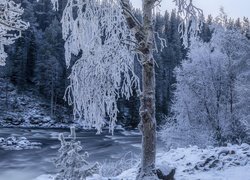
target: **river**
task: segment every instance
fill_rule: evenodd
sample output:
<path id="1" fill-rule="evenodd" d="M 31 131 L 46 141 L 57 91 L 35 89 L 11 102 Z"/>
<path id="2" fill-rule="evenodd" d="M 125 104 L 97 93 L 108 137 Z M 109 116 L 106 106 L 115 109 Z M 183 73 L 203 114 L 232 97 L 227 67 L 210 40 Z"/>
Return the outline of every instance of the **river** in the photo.
<path id="1" fill-rule="evenodd" d="M 53 158 L 57 157 L 57 153 L 60 146 L 60 142 L 57 138 L 59 133 L 64 133 L 66 137 L 70 134 L 68 129 L 35 129 L 13 128 L 0 128 L 0 136 L 5 138 L 10 136 L 25 137 L 32 142 L 38 142 L 42 143 L 41 149 L 23 150 L 16 151 L 12 151 L 0 149 L 0 180 L 32 180 L 37 177 L 43 174 L 55 174 L 57 170 L 54 165 Z M 140 151 L 140 144 L 141 140 L 140 135 L 138 131 L 115 131 L 113 136 L 105 130 L 102 134 L 98 135 L 97 136 L 95 131 L 78 130 L 77 133 L 77 140 L 80 140 L 85 152 L 86 150 L 90 155 L 88 159 L 89 162 L 102 162 L 108 159 L 111 160 L 115 160 L 120 158 L 128 152 L 131 152 L 139 155 Z"/>

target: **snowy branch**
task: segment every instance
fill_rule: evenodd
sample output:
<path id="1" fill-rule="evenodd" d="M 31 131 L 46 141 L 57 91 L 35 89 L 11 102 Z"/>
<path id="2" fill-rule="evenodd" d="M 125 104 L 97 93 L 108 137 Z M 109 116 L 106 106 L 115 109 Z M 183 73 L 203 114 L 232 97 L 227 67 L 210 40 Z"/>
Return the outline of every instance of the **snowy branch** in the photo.
<path id="1" fill-rule="evenodd" d="M 63 27 L 63 37 L 65 41 L 65 51 L 67 65 L 70 66 L 72 55 L 81 57 L 73 64 L 71 74 L 69 78 L 71 83 L 67 90 L 65 98 L 69 100 L 69 103 L 74 104 L 74 114 L 76 119 L 83 120 L 82 123 L 86 128 L 96 128 L 100 133 L 102 128 L 106 123 L 105 116 L 109 121 L 109 126 L 111 131 L 113 131 L 117 116 L 118 108 L 116 102 L 119 97 L 123 96 L 128 99 L 132 93 L 132 87 L 138 87 L 139 83 L 138 77 L 134 73 L 134 61 L 136 45 L 136 41 L 128 26 L 119 1 L 108 0 L 104 1 L 94 0 L 87 0 L 83 2 L 79 0 L 69 0 L 63 13 L 62 21 Z"/>
<path id="2" fill-rule="evenodd" d="M 184 45 L 187 46 L 188 44 L 188 35 L 194 35 L 201 30 L 202 23 L 203 21 L 203 11 L 199 8 L 198 8 L 193 4 L 193 0 L 174 0 L 175 4 L 178 8 L 178 12 L 180 16 L 183 20 L 179 26 L 179 32 L 180 32 L 183 39 Z"/>
<path id="3" fill-rule="evenodd" d="M 21 15 L 23 14 L 23 10 L 19 4 L 14 3 L 14 1 L 10 0 L 4 0 L 0 2 L 0 65 L 5 65 L 5 61 L 7 57 L 7 55 L 4 49 L 4 46 L 7 45 L 13 44 L 15 40 L 21 36 L 21 31 L 23 31 L 27 29 L 29 25 L 29 23 L 27 23 L 21 20 Z"/>

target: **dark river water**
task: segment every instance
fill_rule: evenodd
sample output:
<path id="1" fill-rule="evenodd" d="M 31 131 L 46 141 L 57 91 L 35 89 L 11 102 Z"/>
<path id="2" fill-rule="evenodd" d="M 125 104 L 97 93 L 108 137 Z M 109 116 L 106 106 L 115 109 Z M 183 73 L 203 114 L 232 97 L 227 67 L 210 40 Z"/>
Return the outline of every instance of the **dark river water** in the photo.
<path id="1" fill-rule="evenodd" d="M 0 128 L 0 136 L 5 138 L 11 136 L 21 136 L 26 137 L 29 141 L 34 142 L 38 142 L 42 143 L 41 149 L 24 150 L 16 151 L 8 151 L 0 149 L 0 180 L 32 180 L 37 177 L 43 174 L 52 174 L 56 173 L 56 169 L 53 163 L 53 158 L 57 157 L 57 153 L 60 146 L 60 143 L 57 138 L 59 133 L 64 133 L 66 137 L 70 134 L 68 129 L 31 129 L 9 128 Z M 89 153 L 88 161 L 93 162 L 97 161 L 102 162 L 108 159 L 115 160 L 120 158 L 128 152 L 132 152 L 136 154 L 140 154 L 140 145 L 141 139 L 140 135 L 138 131 L 116 131 L 113 136 L 105 130 L 101 135 L 96 135 L 96 131 L 90 131 L 82 130 L 77 132 L 77 139 L 81 142 L 83 149 Z"/>

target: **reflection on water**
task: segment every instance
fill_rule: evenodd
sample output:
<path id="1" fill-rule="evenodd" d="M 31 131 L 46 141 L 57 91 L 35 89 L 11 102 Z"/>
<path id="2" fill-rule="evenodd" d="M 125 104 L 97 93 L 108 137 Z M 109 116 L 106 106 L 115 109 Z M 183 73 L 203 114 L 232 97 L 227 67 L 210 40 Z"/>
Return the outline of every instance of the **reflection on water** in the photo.
<path id="1" fill-rule="evenodd" d="M 38 176 L 42 174 L 52 174 L 57 173 L 53 163 L 53 158 L 56 157 L 58 148 L 60 147 L 60 143 L 57 139 L 59 133 L 65 133 L 65 136 L 69 135 L 69 129 L 35 129 L 1 128 L 0 131 L 0 137 L 18 136 L 19 137 L 23 136 L 27 138 L 30 142 L 42 142 L 42 148 L 40 149 L 27 150 L 15 151 L 5 151 L 0 148 L 0 180 L 31 180 Z M 135 132 L 124 133 L 120 131 L 115 132 L 114 136 L 110 136 L 110 135 L 106 130 L 100 135 L 96 135 L 95 131 L 88 131 L 82 130 L 77 132 L 77 139 L 82 143 L 84 150 L 89 152 L 89 161 L 92 162 L 98 161 L 101 162 L 107 159 L 113 159 L 120 158 L 124 154 L 130 151 L 139 154 L 140 150 L 139 146 L 141 138 L 138 132 L 134 131 Z"/>

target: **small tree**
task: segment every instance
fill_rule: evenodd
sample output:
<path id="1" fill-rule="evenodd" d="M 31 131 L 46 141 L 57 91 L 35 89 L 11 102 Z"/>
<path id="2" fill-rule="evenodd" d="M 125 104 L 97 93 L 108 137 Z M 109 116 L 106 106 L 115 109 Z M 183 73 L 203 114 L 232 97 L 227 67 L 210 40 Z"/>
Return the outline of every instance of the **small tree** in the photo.
<path id="1" fill-rule="evenodd" d="M 71 126 L 70 131 L 71 129 L 70 141 L 66 141 L 63 134 L 59 134 L 59 139 L 61 143 L 61 147 L 59 150 L 60 155 L 59 156 L 55 161 L 56 166 L 60 169 L 60 171 L 55 178 L 57 180 L 85 180 L 87 176 L 88 177 L 91 176 L 99 171 L 99 167 L 98 163 L 91 165 L 85 160 L 88 156 L 88 154 L 86 151 L 83 155 L 79 153 L 82 151 L 82 146 L 81 146 L 79 141 L 76 141 L 76 137 L 75 128 Z"/>

